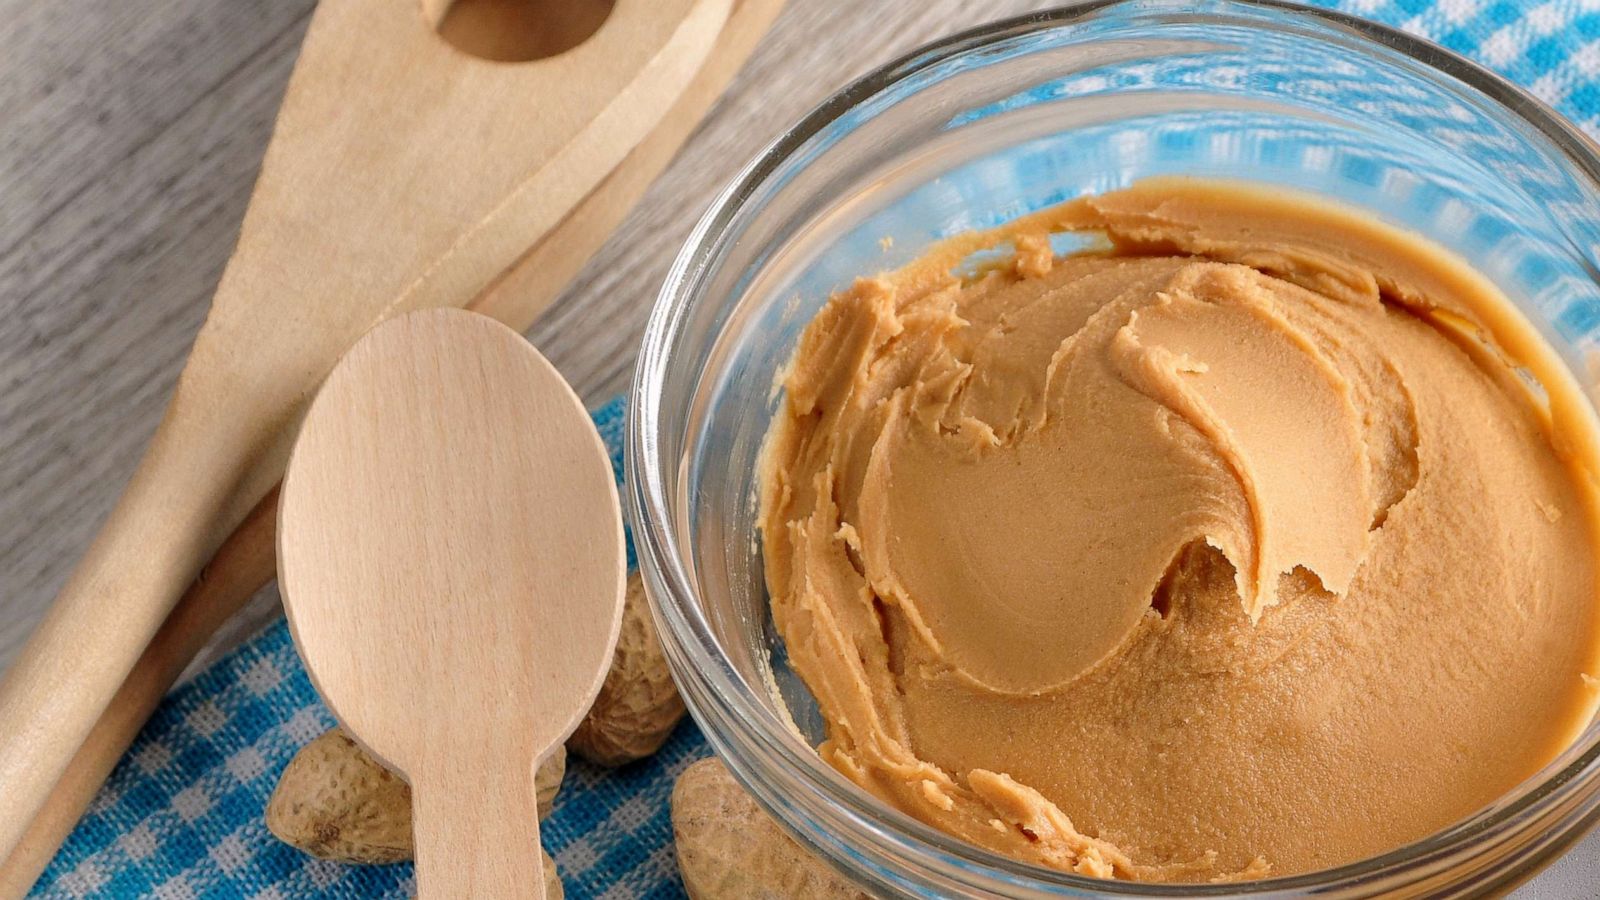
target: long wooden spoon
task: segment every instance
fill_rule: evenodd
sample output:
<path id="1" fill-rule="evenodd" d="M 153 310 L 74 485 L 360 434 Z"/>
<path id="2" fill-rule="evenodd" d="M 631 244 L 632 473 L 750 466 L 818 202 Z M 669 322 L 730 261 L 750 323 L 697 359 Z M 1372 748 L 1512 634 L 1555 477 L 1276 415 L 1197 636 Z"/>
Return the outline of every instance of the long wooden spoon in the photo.
<path id="1" fill-rule="evenodd" d="M 622 529 L 609 459 L 588 416 L 560 375 L 520 335 L 485 317 L 450 309 L 415 313 L 380 325 L 355 345 L 317 393 L 296 443 L 282 488 L 279 531 L 279 581 L 295 640 L 313 682 L 343 725 L 375 755 L 406 776 L 414 788 L 419 893 L 434 897 L 542 897 L 534 775 L 536 762 L 574 730 L 602 683 L 618 635 L 625 575 Z"/>
<path id="2" fill-rule="evenodd" d="M 694 76 L 728 15 L 730 0 L 620 0 L 593 38 L 557 57 L 516 65 L 478 60 L 440 41 L 428 19 L 407 0 L 322 0 L 309 29 L 236 249 L 162 424 L 119 504 L 0 686 L 0 858 L 9 855 L 168 612 L 208 558 L 278 480 L 304 401 L 341 353 L 373 323 L 408 309 L 462 304 L 482 291 L 581 201 L 656 123 Z"/>

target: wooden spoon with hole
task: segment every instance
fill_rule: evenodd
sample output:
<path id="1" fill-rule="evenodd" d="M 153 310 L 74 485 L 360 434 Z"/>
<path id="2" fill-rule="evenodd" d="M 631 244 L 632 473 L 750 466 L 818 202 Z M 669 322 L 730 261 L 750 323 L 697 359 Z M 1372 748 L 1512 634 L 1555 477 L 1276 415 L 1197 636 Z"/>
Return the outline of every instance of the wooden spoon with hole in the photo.
<path id="1" fill-rule="evenodd" d="M 105 526 L 0 685 L 0 858 L 7 857 L 163 620 L 203 564 L 278 480 L 303 404 L 343 351 L 376 322 L 409 309 L 462 304 L 479 293 L 584 199 L 655 124 L 692 79 L 728 16 L 731 0 L 619 0 L 592 37 L 558 56 L 524 63 L 485 62 L 446 43 L 433 31 L 443 0 L 322 0 L 313 17 L 234 253 L 157 434 Z"/>
<path id="2" fill-rule="evenodd" d="M 416 312 L 384 323 L 357 342 L 317 393 L 293 449 L 281 492 L 278 546 L 281 587 L 292 633 L 313 682 L 344 727 L 378 758 L 405 775 L 414 790 L 418 891 L 422 897 L 542 897 L 535 764 L 575 728 L 603 682 L 618 637 L 625 577 L 622 525 L 609 459 L 588 415 L 560 375 L 521 336 L 491 319 L 457 309 Z"/>

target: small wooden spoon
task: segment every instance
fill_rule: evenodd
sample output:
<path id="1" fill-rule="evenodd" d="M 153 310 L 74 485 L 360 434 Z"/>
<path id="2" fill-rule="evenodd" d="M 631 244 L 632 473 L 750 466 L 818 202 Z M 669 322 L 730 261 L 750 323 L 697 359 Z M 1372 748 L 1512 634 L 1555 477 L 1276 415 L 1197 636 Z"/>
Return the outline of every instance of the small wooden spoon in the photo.
<path id="1" fill-rule="evenodd" d="M 560 375 L 518 334 L 484 316 L 437 309 L 393 319 L 358 341 L 322 386 L 301 428 L 281 487 L 278 573 L 291 628 L 313 682 L 341 722 L 367 749 L 408 778 L 414 790 L 419 893 L 435 897 L 543 897 L 534 773 L 538 761 L 574 729 L 601 686 L 618 635 L 625 575 L 621 520 L 609 460 L 586 412 Z"/>

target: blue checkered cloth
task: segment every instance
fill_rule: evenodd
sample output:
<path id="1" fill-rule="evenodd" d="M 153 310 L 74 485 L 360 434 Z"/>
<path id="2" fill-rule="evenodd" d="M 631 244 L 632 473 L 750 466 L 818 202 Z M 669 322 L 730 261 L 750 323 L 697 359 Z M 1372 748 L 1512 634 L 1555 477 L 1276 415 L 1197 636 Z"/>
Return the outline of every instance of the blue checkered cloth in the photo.
<path id="1" fill-rule="evenodd" d="M 36 897 L 403 897 L 414 893 L 411 866 L 356 867 L 312 859 L 275 841 L 262 824 L 262 811 L 279 774 L 298 748 L 334 724 L 300 666 L 284 623 L 279 621 L 167 697 L 40 881 Z M 671 848 L 667 798 L 677 772 L 709 752 L 694 723 L 686 721 L 655 758 L 613 772 L 574 761 L 542 835 L 547 849 L 556 860 L 569 897 L 682 897 Z M 1533 91 L 1592 135 L 1600 136 L 1600 0 L 1322 0 L 1317 4 L 1395 25 L 1476 59 Z M 617 399 L 594 414 L 619 478 L 623 403 Z"/>

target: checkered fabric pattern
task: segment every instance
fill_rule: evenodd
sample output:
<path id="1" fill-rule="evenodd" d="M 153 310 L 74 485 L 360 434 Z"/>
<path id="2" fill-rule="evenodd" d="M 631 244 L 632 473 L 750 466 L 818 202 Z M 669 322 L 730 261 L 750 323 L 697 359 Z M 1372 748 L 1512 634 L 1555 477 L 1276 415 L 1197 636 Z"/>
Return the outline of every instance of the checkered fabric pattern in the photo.
<path id="1" fill-rule="evenodd" d="M 1553 106 L 1591 135 L 1600 135 L 1600 4 L 1591 0 L 1322 0 L 1313 4 L 1385 23 L 1433 41 L 1491 68 Z"/>
<path id="2" fill-rule="evenodd" d="M 262 825 L 262 810 L 279 773 L 297 749 L 334 723 L 310 686 L 281 620 L 172 694 L 144 730 L 35 889 L 35 897 L 192 897 L 404 897 L 415 892 L 411 866 L 355 867 L 314 860 L 275 841 Z M 1531 90 L 1590 133 L 1600 138 L 1600 0 L 1320 0 L 1315 4 L 1395 25 L 1475 59 Z M 616 771 L 606 772 L 574 760 L 542 838 L 556 860 L 569 897 L 682 897 L 671 850 L 667 800 L 674 777 L 684 766 L 710 752 L 692 722 L 685 722 L 656 758 Z M 619 398 L 594 414 L 620 481 L 623 408 Z"/>

